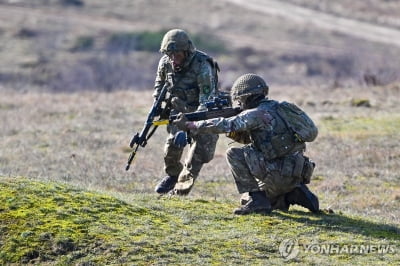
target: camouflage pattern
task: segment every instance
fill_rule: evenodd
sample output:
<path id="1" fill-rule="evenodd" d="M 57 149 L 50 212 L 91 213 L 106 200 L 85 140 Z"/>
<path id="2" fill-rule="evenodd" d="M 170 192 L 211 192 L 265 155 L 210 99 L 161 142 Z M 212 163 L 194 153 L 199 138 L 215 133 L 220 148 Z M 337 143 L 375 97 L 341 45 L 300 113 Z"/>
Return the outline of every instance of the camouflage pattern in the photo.
<path id="1" fill-rule="evenodd" d="M 241 76 L 236 80 L 232 86 L 231 92 L 231 96 L 233 100 L 236 100 L 240 98 L 247 97 L 251 95 L 258 94 L 268 95 L 269 90 L 268 86 L 263 79 L 259 76 L 255 74 L 250 73 Z"/>
<path id="2" fill-rule="evenodd" d="M 172 97 L 177 97 L 182 102 L 181 106 L 176 106 L 176 109 L 183 108 L 182 112 L 186 112 L 184 107 L 187 107 L 187 112 L 194 111 L 199 108 L 199 104 L 203 109 L 203 105 L 211 97 L 216 97 L 216 82 L 213 68 L 207 59 L 207 55 L 200 51 L 194 51 L 185 62 L 182 71 L 176 72 L 173 69 L 172 65 L 168 56 L 164 55 L 160 60 L 158 67 L 155 83 L 155 91 L 153 95 L 154 97 L 158 96 L 167 78 L 168 74 L 172 74 L 173 78 L 173 84 Z M 179 112 L 182 110 L 175 110 L 175 111 Z"/>
<path id="3" fill-rule="evenodd" d="M 161 90 L 168 77 L 172 75 L 173 79 L 173 87 L 171 91 L 172 103 L 172 107 L 171 114 L 184 113 L 200 110 L 205 108 L 205 104 L 210 98 L 216 96 L 216 82 L 215 71 L 209 61 L 210 58 L 204 52 L 189 49 L 186 60 L 180 71 L 174 71 L 170 58 L 165 54 L 160 60 L 155 81 L 155 90 L 153 96 L 157 98 Z M 216 143 L 218 139 L 218 135 L 212 134 L 207 134 L 200 136 L 193 136 L 187 157 L 185 161 L 184 165 L 180 162 L 184 148 L 178 147 L 173 144 L 174 136 L 178 130 L 174 125 L 170 125 L 166 128 L 169 134 L 167 138 L 164 149 L 164 164 L 165 172 L 170 176 L 177 176 L 179 177 L 176 189 L 189 192 L 204 163 L 211 161 L 214 155 Z"/>
<path id="4" fill-rule="evenodd" d="M 272 149 L 270 144 L 274 129 L 280 126 L 277 120 L 271 115 L 273 107 L 276 101 L 265 99 L 260 102 L 257 108 L 246 110 L 234 117 L 228 118 L 219 118 L 202 121 L 194 122 L 195 129 L 191 131 L 195 134 L 200 134 L 209 133 L 216 134 L 234 132 L 246 132 L 250 137 L 251 143 L 241 147 L 232 147 L 227 152 L 227 160 L 236 183 L 239 193 L 260 191 L 264 190 L 269 198 L 272 199 L 277 197 L 292 190 L 302 181 L 300 177 L 286 176 L 282 176 L 282 166 L 284 158 L 274 158 L 272 153 L 268 150 Z M 303 156 L 302 153 L 305 143 L 295 147 L 287 153 L 295 156 Z"/>
<path id="5" fill-rule="evenodd" d="M 178 29 L 172 29 L 165 34 L 161 43 L 160 50 L 160 52 L 164 53 L 182 51 L 188 51 L 189 53 L 193 53 L 196 49 L 193 43 L 186 32 L 184 30 Z"/>
<path id="6" fill-rule="evenodd" d="M 191 136 L 192 140 L 191 144 L 189 144 L 189 149 L 184 164 L 181 163 L 181 158 L 185 147 L 179 147 L 173 144 L 175 134 L 178 130 L 174 125 L 168 125 L 167 129 L 169 133 L 164 148 L 164 171 L 170 176 L 178 176 L 178 182 L 175 187 L 176 193 L 181 194 L 187 194 L 191 189 L 202 168 L 203 164 L 210 162 L 213 159 L 217 142 L 219 136 L 214 134 L 204 134 Z"/>

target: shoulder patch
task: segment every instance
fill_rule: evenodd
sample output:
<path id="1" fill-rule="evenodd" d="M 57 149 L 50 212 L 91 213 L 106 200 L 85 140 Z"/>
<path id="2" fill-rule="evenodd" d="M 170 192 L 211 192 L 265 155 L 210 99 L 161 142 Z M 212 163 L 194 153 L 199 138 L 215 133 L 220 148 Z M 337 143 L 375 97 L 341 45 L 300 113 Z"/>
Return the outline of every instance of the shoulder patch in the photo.
<path id="1" fill-rule="evenodd" d="M 209 94 L 211 91 L 210 86 L 204 86 L 202 90 L 204 94 Z"/>

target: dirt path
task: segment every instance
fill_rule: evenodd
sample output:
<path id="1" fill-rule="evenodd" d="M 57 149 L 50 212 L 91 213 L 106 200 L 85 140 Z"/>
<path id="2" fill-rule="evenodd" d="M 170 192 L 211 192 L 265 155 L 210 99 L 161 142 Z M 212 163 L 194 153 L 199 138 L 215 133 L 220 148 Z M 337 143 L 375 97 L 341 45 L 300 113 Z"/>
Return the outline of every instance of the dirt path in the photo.
<path id="1" fill-rule="evenodd" d="M 100 16 L 92 14 L 81 14 L 73 10 L 57 10 L 53 8 L 48 8 L 44 7 L 38 8 L 30 8 L 19 6 L 4 5 L 0 4 L 0 24 L 3 26 L 13 27 L 21 21 L 28 22 L 35 24 L 38 21 L 60 22 L 81 27 L 92 29 L 97 29 L 115 31 L 134 31 L 147 30 L 151 29 L 155 30 L 159 30 L 159 25 L 136 21 L 129 21 L 122 19 Z M 297 52 L 299 50 L 305 50 L 322 51 L 332 53 L 336 53 L 337 49 L 328 47 L 316 46 L 312 46 L 299 43 L 295 44 L 291 43 L 275 42 L 269 44 L 269 47 L 275 46 L 275 49 Z M 236 34 L 230 33 L 228 31 L 221 34 L 219 37 L 225 40 L 234 46 L 239 47 L 251 46 L 259 50 L 264 50 L 265 48 L 264 43 L 254 41 L 254 38 L 242 36 L 239 40 Z"/>
<path id="2" fill-rule="evenodd" d="M 287 19 L 295 23 L 299 23 L 331 31 L 338 32 L 369 41 L 389 44 L 400 47 L 400 30 L 336 16 L 309 9 L 294 5 L 273 0 L 222 0 L 233 4 L 268 15 L 280 17 Z M 82 14 L 69 10 L 65 10 L 61 11 L 50 8 L 42 8 L 38 9 L 0 4 L 0 24 L 4 26 L 14 26 L 16 20 L 33 21 L 33 23 L 38 20 L 63 21 L 71 25 L 77 25 L 83 27 L 116 31 L 133 31 L 154 29 L 158 29 L 156 24 L 142 23 L 138 21 L 129 21 L 122 19 L 99 16 L 94 15 Z M 224 38 L 239 44 L 254 44 L 254 40 L 237 40 L 236 36 L 232 36 L 225 34 Z M 302 47 L 305 45 L 297 44 L 303 49 L 313 49 L 322 50 L 335 53 L 337 49 L 316 46 L 310 47 Z M 289 50 L 295 50 L 298 48 L 292 44 L 278 43 L 277 48 Z"/>
<path id="3" fill-rule="evenodd" d="M 268 15 L 276 16 L 291 20 L 295 23 L 299 23 L 306 24 L 323 29 L 338 32 L 369 41 L 377 42 L 394 45 L 400 48 L 400 30 L 359 21 L 327 14 L 314 10 L 294 5 L 273 0 L 224 0 L 224 1 L 238 5 L 248 9 L 264 13 Z"/>

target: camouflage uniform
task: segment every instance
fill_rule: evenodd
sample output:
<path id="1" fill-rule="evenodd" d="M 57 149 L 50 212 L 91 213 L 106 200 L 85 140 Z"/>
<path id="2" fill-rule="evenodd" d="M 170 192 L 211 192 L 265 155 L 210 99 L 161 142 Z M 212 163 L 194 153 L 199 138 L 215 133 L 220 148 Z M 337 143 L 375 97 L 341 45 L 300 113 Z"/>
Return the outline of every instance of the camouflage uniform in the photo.
<path id="1" fill-rule="evenodd" d="M 233 147 L 227 150 L 227 160 L 239 193 L 248 193 L 248 201 L 240 208 L 235 209 L 233 213 L 241 215 L 252 213 L 268 214 L 274 209 L 288 210 L 290 204 L 297 204 L 307 208 L 313 212 L 318 212 L 319 208 L 318 199 L 306 186 L 312 174 L 315 164 L 303 155 L 305 144 L 299 136 L 293 133 L 289 128 L 288 121 L 284 119 L 279 111 L 282 104 L 264 97 L 268 94 L 269 88 L 263 79 L 255 74 L 244 74 L 234 82 L 231 92 L 232 98 L 238 102 L 244 111 L 233 117 L 227 118 L 218 118 L 195 122 L 189 121 L 182 114 L 174 125 L 183 130 L 190 130 L 194 135 L 227 133 L 227 136 L 240 143 L 245 144 L 241 147 Z M 317 129 L 314 133 L 313 138 L 317 137 Z M 306 120 L 314 126 L 311 120 Z"/>
<path id="2" fill-rule="evenodd" d="M 173 76 L 173 87 L 170 93 L 173 100 L 171 114 L 176 114 L 180 112 L 186 113 L 205 108 L 204 104 L 211 97 L 216 96 L 216 79 L 214 72 L 212 59 L 204 53 L 192 47 L 189 52 L 184 64 L 179 71 L 175 71 L 168 55 L 164 55 L 160 60 L 158 67 L 155 83 L 155 91 L 153 96 L 157 97 L 166 81 L 169 76 Z M 175 187 L 178 193 L 187 194 L 193 186 L 195 180 L 198 176 L 203 164 L 208 163 L 213 158 L 218 137 L 218 135 L 210 134 L 192 136 L 192 140 L 184 166 L 181 162 L 181 159 L 184 148 L 174 144 L 175 134 L 179 131 L 172 123 L 166 127 L 169 134 L 166 141 L 164 149 L 164 169 L 168 176 L 178 176 L 178 182 Z"/>
<path id="3" fill-rule="evenodd" d="M 227 150 L 227 160 L 237 186 L 239 193 L 241 193 L 264 190 L 271 200 L 290 191 L 299 184 L 303 180 L 290 176 L 282 176 L 281 172 L 281 168 L 284 158 L 274 158 L 272 149 L 270 144 L 274 126 L 279 128 L 280 124 L 271 114 L 272 108 L 276 101 L 264 99 L 256 108 L 247 110 L 234 117 L 228 118 L 218 118 L 205 121 L 195 122 L 196 129 L 191 131 L 195 133 L 209 133 L 216 134 L 234 132 L 238 135 L 248 136 L 241 139 L 248 139 L 252 142 L 242 147 L 233 147 Z M 296 156 L 302 156 L 302 151 L 304 148 L 304 144 L 299 144 L 287 153 Z"/>

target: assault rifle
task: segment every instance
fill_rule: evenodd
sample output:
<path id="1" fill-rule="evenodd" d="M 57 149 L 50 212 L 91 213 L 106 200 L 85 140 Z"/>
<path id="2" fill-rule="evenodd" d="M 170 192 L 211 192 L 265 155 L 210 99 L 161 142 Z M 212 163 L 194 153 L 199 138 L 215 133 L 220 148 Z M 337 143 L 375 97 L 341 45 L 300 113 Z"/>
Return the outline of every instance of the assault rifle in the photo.
<path id="1" fill-rule="evenodd" d="M 208 110 L 186 113 L 184 115 L 188 121 L 199 121 L 204 120 L 221 117 L 225 118 L 234 116 L 240 113 L 242 110 L 238 107 L 233 108 L 228 100 L 216 97 L 212 99 L 214 100 L 204 103 Z M 169 118 L 169 123 L 170 123 L 178 119 L 177 115 L 171 115 Z"/>
<path id="2" fill-rule="evenodd" d="M 201 111 L 192 112 L 183 114 L 188 121 L 198 121 L 216 118 L 223 117 L 225 118 L 234 116 L 240 113 L 242 109 L 238 107 L 234 108 L 231 107 L 231 101 L 222 98 L 214 97 L 211 101 L 204 103 L 207 110 Z M 174 138 L 174 144 L 179 147 L 183 147 L 187 145 L 192 143 L 192 139 L 189 132 L 178 131 Z M 160 125 L 164 125 L 169 124 L 173 122 L 178 119 L 178 115 L 177 114 L 173 115 L 170 115 L 168 120 L 162 120 L 153 122 L 153 124 Z"/>
<path id="3" fill-rule="evenodd" d="M 150 111 L 141 133 L 136 133 L 132 138 L 130 142 L 130 146 L 133 150 L 130 155 L 125 169 L 128 171 L 139 147 L 145 147 L 149 138 L 153 135 L 158 126 L 169 124 L 178 119 L 178 115 L 173 115 L 167 116 L 170 109 L 170 96 L 166 101 L 165 96 L 170 89 L 167 83 L 162 89 L 160 95 L 153 105 Z M 230 107 L 230 101 L 216 97 L 213 100 L 205 103 L 207 110 L 187 113 L 184 114 L 188 121 L 198 121 L 221 117 L 230 117 L 239 114 L 242 110 L 238 107 L 234 108 Z M 162 102 L 166 102 L 166 107 L 162 108 Z M 154 121 L 155 116 L 159 116 L 159 120 Z"/>
<path id="4" fill-rule="evenodd" d="M 154 102 L 147 117 L 147 119 L 141 132 L 134 135 L 131 140 L 129 146 L 133 149 L 129 156 L 125 170 L 128 171 L 133 160 L 134 160 L 136 153 L 140 146 L 144 148 L 147 144 L 147 142 L 155 132 L 158 126 L 154 121 L 155 117 L 159 117 L 159 119 L 164 119 L 168 117 L 170 109 L 171 101 L 171 97 L 169 93 L 171 91 L 173 82 L 172 81 L 172 77 L 169 77 L 168 82 L 167 80 L 161 90 L 160 94 Z"/>

